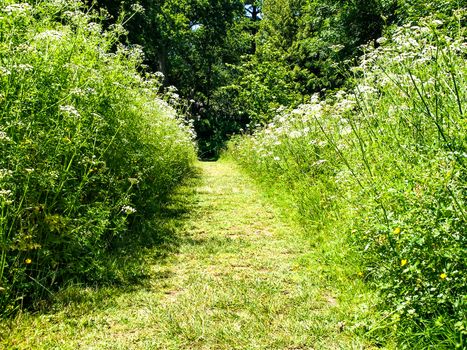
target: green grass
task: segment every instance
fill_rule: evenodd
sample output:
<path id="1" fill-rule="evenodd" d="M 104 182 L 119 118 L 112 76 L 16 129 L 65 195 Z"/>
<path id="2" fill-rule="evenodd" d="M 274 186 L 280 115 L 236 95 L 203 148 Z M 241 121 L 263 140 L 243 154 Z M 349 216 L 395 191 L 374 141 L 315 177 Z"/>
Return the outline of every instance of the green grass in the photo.
<path id="1" fill-rule="evenodd" d="M 74 286 L 60 293 L 52 307 L 45 311 L 34 314 L 25 312 L 2 324 L 0 347 L 8 349 L 276 349 L 365 349 L 372 347 L 357 335 L 358 318 L 366 314 L 372 297 L 358 277 L 348 275 L 344 260 L 339 266 L 331 259 L 332 253 L 322 237 L 312 237 L 291 219 L 290 211 L 282 204 L 282 210 L 267 203 L 271 201 L 261 194 L 246 176 L 241 173 L 232 162 L 199 163 L 203 174 L 194 187 L 184 186 L 167 209 L 166 226 L 171 228 L 172 236 L 161 259 L 161 246 L 148 247 L 143 251 L 146 258 L 140 268 L 149 270 L 149 277 L 132 286 L 96 288 Z"/>

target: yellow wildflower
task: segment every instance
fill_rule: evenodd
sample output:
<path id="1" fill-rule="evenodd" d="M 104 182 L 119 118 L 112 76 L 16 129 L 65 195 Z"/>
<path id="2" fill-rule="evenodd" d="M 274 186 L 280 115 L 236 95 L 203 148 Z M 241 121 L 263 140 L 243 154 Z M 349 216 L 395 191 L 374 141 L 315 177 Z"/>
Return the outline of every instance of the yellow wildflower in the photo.
<path id="1" fill-rule="evenodd" d="M 396 227 L 393 232 L 396 236 L 397 235 L 400 234 L 401 230 L 401 228 L 400 227 Z"/>
<path id="2" fill-rule="evenodd" d="M 356 274 L 360 277 L 363 277 L 364 273 L 363 275 L 363 272 L 359 272 Z"/>
<path id="3" fill-rule="evenodd" d="M 442 273 L 441 275 L 440 273 L 440 278 L 442 279 L 446 279 L 447 278 L 447 274 L 446 273 Z"/>
<path id="4" fill-rule="evenodd" d="M 32 262 L 33 261 L 29 258 L 25 259 L 25 261 L 26 264 L 31 264 Z"/>
<path id="5" fill-rule="evenodd" d="M 400 265 L 401 263 L 401 267 L 405 266 L 407 263 L 408 262 L 407 259 L 402 259 Z"/>

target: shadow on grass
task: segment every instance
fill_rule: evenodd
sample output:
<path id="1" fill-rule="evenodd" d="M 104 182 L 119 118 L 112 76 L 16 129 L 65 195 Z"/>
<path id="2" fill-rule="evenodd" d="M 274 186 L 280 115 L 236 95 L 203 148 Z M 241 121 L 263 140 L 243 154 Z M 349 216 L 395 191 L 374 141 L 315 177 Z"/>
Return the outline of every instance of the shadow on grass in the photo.
<path id="1" fill-rule="evenodd" d="M 133 223 L 132 228 L 125 237 L 121 237 L 113 242 L 111 249 L 98 256 L 92 268 L 93 272 L 92 276 L 80 276 L 68 282 L 54 294 L 46 300 L 35 301 L 30 311 L 41 312 L 55 312 L 67 306 L 72 306 L 72 309 L 81 310 L 85 307 L 99 306 L 104 305 L 119 295 L 138 289 L 147 288 L 157 280 L 161 283 L 172 276 L 171 272 L 167 270 L 155 271 L 151 268 L 155 263 L 162 266 L 167 263 L 168 259 L 177 253 L 183 240 L 184 227 L 193 214 L 193 209 L 197 206 L 196 187 L 201 180 L 201 170 L 196 167 L 162 204 L 155 209 L 149 219 Z"/>

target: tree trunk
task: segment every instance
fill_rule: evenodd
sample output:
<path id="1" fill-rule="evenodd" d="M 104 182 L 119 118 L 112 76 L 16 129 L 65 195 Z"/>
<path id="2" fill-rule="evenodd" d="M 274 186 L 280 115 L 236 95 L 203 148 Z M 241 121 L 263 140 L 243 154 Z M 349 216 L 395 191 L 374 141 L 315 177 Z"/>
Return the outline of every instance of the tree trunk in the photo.
<path id="1" fill-rule="evenodd" d="M 167 49 L 165 46 L 161 46 L 158 51 L 158 69 L 164 76 L 163 82 L 164 86 L 167 85 L 168 81 L 167 75 L 168 73 L 168 64 L 167 66 L 168 58 L 168 54 Z"/>

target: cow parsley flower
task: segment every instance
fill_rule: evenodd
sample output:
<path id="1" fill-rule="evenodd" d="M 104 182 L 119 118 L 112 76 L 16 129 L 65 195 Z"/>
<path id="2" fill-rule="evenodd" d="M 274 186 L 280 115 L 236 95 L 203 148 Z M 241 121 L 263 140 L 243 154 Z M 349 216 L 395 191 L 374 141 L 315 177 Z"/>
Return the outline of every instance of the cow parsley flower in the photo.
<path id="1" fill-rule="evenodd" d="M 7 142 L 12 140 L 8 137 L 8 136 L 4 131 L 0 131 L 0 141 L 4 141 Z"/>
<path id="2" fill-rule="evenodd" d="M 27 3 L 18 3 L 16 4 L 12 4 L 7 6 L 2 9 L 2 11 L 10 15 L 13 14 L 21 14 L 31 10 L 33 8 Z"/>
<path id="3" fill-rule="evenodd" d="M 60 106 L 59 108 L 62 113 L 67 116 L 75 118 L 79 118 L 80 116 L 79 112 L 78 112 L 74 106 L 70 105 L 66 105 L 64 106 Z"/>
<path id="4" fill-rule="evenodd" d="M 136 209 L 130 206 L 126 205 L 121 208 L 121 210 L 122 212 L 128 215 L 132 214 L 136 212 Z"/>
<path id="5" fill-rule="evenodd" d="M 35 35 L 34 39 L 35 38 L 37 40 L 60 40 L 64 35 L 64 33 L 56 30 L 47 30 Z"/>

